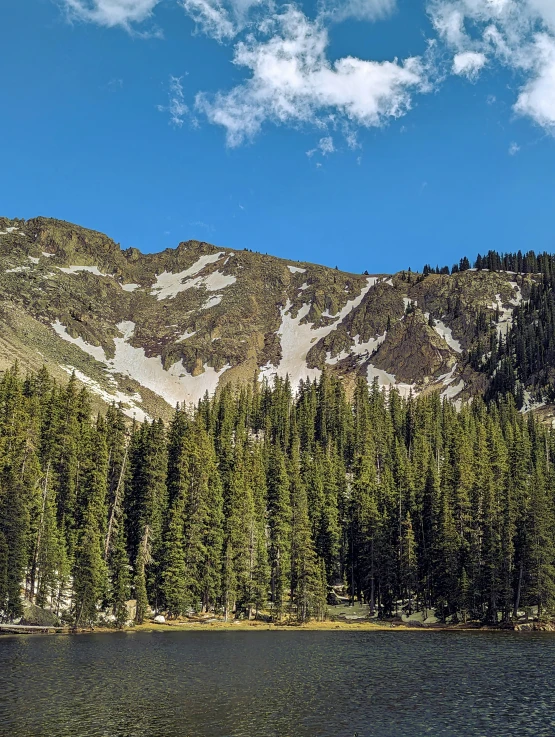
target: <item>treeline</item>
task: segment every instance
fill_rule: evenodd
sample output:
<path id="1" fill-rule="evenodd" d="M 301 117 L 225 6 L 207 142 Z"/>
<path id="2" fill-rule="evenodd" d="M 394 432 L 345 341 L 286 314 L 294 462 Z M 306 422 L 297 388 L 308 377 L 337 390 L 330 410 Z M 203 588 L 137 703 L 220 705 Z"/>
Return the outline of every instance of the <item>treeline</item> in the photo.
<path id="1" fill-rule="evenodd" d="M 555 270 L 555 255 L 544 252 L 537 254 L 531 250 L 524 254 L 520 251 L 513 253 L 500 253 L 491 249 L 486 255 L 478 254 L 473 264 L 473 268 L 477 270 L 502 271 L 527 274 L 552 274 Z M 471 269 L 471 262 L 467 257 L 463 257 L 458 263 L 453 265 L 450 270 L 449 266 L 433 267 L 429 264 L 425 264 L 422 270 L 422 276 L 425 277 L 431 274 L 453 274 Z"/>
<path id="2" fill-rule="evenodd" d="M 483 314 L 479 315 L 476 328 L 477 338 L 476 345 L 469 353 L 468 360 L 474 369 L 486 373 L 492 379 L 485 399 L 492 400 L 509 392 L 514 396 L 519 409 L 524 406 L 527 396 L 537 402 L 555 401 L 555 261 L 554 255 L 544 253 L 535 255 L 532 251 L 524 255 L 519 252 L 515 254 L 500 254 L 491 250 L 485 257 L 478 256 L 477 266 L 494 271 L 515 271 L 519 273 L 534 273 L 536 277 L 531 284 L 529 298 L 514 309 L 512 323 L 506 335 L 498 335 L 495 326 L 485 320 Z"/>
<path id="3" fill-rule="evenodd" d="M 537 607 L 540 616 L 552 610 L 555 602 L 555 441 L 552 431 L 518 412 L 510 395 L 488 406 L 479 399 L 459 411 L 436 395 L 405 399 L 359 380 L 349 401 L 341 382 L 324 373 L 318 382 L 305 382 L 294 398 L 287 380 L 277 379 L 273 387 L 255 382 L 239 389 L 225 387 L 216 398 L 204 398 L 194 410 L 178 409 L 167 427 L 160 421 L 130 425 L 118 408 L 110 407 L 104 416 L 92 417 L 88 395 L 73 378 L 67 386 L 57 386 L 45 371 L 23 378 L 13 368 L 0 380 L 0 608 L 7 619 L 22 613 L 22 596 L 78 625 L 94 622 L 100 611 L 109 611 L 119 626 L 128 620 L 127 599 L 136 598 L 138 623 L 151 609 L 173 616 L 201 610 L 254 617 L 260 615 L 301 620 L 323 616 L 330 586 L 343 584 L 352 599 L 367 602 L 371 611 L 385 617 L 405 610 L 435 610 L 441 618 L 452 615 L 492 622 L 511 619 L 522 608 Z"/>
<path id="4" fill-rule="evenodd" d="M 531 285 L 529 298 L 514 308 L 512 323 L 506 335 L 499 335 L 494 321 L 489 318 L 486 310 L 480 310 L 476 317 L 475 330 L 476 341 L 465 357 L 474 370 L 485 373 L 490 379 L 485 401 L 492 401 L 509 393 L 514 395 L 518 410 L 532 402 L 555 402 L 555 256 L 546 252 L 537 254 L 533 251 L 510 253 L 501 253 L 491 250 L 485 255 L 478 254 L 473 269 L 536 275 Z M 448 274 L 468 270 L 471 262 L 466 257 L 451 268 L 424 266 L 423 272 L 417 279 L 422 280 L 431 274 Z"/>

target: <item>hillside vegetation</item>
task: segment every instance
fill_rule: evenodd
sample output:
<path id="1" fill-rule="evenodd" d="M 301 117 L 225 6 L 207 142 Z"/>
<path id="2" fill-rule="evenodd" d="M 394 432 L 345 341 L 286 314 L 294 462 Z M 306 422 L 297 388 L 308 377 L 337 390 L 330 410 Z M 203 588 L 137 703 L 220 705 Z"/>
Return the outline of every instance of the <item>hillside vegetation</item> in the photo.
<path id="1" fill-rule="evenodd" d="M 479 399 L 459 410 L 437 393 L 404 399 L 395 388 L 388 392 L 359 378 L 350 400 L 341 381 L 325 370 L 318 380 L 302 382 L 295 397 L 287 380 L 224 387 L 217 396 L 201 400 L 195 409 L 178 408 L 167 426 L 161 421 L 128 424 L 120 408 L 110 407 L 105 414 L 92 415 L 88 394 L 73 377 L 66 386 L 56 385 L 45 370 L 23 378 L 13 368 L 0 380 L 0 608 L 6 621 L 22 616 L 25 600 L 51 611 L 64 621 L 81 626 L 103 619 L 122 627 L 129 619 L 127 600 L 136 599 L 136 623 L 141 623 L 151 610 L 173 617 L 200 611 L 253 618 L 263 613 L 276 621 L 322 618 L 333 586 L 343 587 L 350 599 L 368 603 L 370 612 L 387 618 L 401 611 L 430 610 L 443 622 L 447 617 L 498 624 L 533 610 L 540 618 L 552 614 L 555 603 L 555 434 L 532 415 L 519 413 L 511 394 L 487 405 Z"/>

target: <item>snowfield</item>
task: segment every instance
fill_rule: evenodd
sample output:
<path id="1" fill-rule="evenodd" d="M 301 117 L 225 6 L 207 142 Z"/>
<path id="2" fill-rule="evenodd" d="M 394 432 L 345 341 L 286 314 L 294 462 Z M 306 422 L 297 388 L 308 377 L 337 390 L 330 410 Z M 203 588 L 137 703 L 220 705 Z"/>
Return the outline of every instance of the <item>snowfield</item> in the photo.
<path id="1" fill-rule="evenodd" d="M 61 272 L 68 274 L 74 274 L 80 272 L 88 272 L 93 274 L 97 276 L 106 277 L 112 278 L 111 275 L 103 273 L 99 270 L 97 266 L 93 266 L 73 265 L 75 266 L 63 267 L 58 267 Z"/>
<path id="2" fill-rule="evenodd" d="M 150 416 L 136 403 L 142 401 L 141 395 L 137 393 L 130 396 L 116 389 L 111 392 L 102 388 L 100 384 L 71 365 L 62 365 L 61 368 L 69 374 L 74 373 L 77 379 L 82 383 L 93 393 L 109 404 L 113 402 L 122 404 L 122 409 L 125 415 L 140 422 L 151 419 Z"/>
<path id="3" fill-rule="evenodd" d="M 395 375 L 390 374 L 383 370 L 378 368 L 371 364 L 369 364 L 367 370 L 367 379 L 369 384 L 372 384 L 375 379 L 377 379 L 379 387 L 388 390 L 395 388 L 401 396 L 406 397 L 410 396 L 411 392 L 414 395 L 419 394 L 416 390 L 416 385 L 408 384 L 396 381 Z"/>
<path id="4" fill-rule="evenodd" d="M 462 353 L 462 349 L 461 345 L 459 341 L 453 338 L 452 329 L 447 326 L 440 320 L 435 319 L 434 329 L 438 334 L 449 346 L 452 350 L 458 353 Z"/>
<path id="5" fill-rule="evenodd" d="M 157 275 L 155 284 L 151 288 L 151 293 L 159 300 L 176 297 L 181 292 L 203 285 L 210 291 L 216 291 L 234 283 L 237 279 L 232 276 L 226 276 L 217 271 L 203 278 L 196 275 L 208 265 L 217 262 L 224 256 L 225 252 L 201 256 L 191 267 L 181 272 L 175 273 L 165 271 Z"/>
<path id="6" fill-rule="evenodd" d="M 282 321 L 278 334 L 280 338 L 282 353 L 281 361 L 277 367 L 269 364 L 261 368 L 261 378 L 265 377 L 269 380 L 277 375 L 281 377 L 289 376 L 293 389 L 297 389 L 302 379 L 317 379 L 321 374 L 320 369 L 308 367 L 306 360 L 308 352 L 316 342 L 330 334 L 354 308 L 358 307 L 368 292 L 378 281 L 378 277 L 367 277 L 367 284 L 362 290 L 359 296 L 348 302 L 334 318 L 334 322 L 329 325 L 315 329 L 311 323 L 301 323 L 308 314 L 311 307 L 311 303 L 305 303 L 299 310 L 296 317 L 291 316 L 290 311 L 292 304 L 288 298 L 285 307 L 281 308 L 281 315 Z"/>
<path id="7" fill-rule="evenodd" d="M 114 338 L 115 354 L 113 359 L 108 359 L 103 348 L 89 344 L 80 337 L 74 339 L 67 333 L 67 329 L 58 321 L 51 325 L 59 337 L 75 345 L 98 361 L 106 364 L 108 372 L 122 374 L 128 376 L 160 396 L 170 405 L 194 403 L 204 396 L 205 392 L 213 393 L 216 389 L 221 376 L 230 366 L 226 365 L 219 371 L 205 364 L 203 373 L 193 377 L 183 365 L 182 361 L 176 362 L 167 370 L 163 369 L 161 356 L 146 357 L 144 348 L 132 346 L 129 341 L 134 336 L 135 324 L 131 321 L 120 322 L 117 326 L 122 336 Z"/>

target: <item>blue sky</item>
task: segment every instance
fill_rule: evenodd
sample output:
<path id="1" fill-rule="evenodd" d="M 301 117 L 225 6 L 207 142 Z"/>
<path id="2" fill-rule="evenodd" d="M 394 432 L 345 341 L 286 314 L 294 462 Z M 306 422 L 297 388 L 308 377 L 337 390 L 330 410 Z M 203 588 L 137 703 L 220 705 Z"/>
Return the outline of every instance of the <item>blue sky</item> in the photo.
<path id="1" fill-rule="evenodd" d="M 53 216 L 103 231 L 120 243 L 152 253 L 193 237 L 236 249 L 245 248 L 355 271 L 385 272 L 432 263 L 447 264 L 489 249 L 555 250 L 555 4 L 550 0 L 327 0 L 301 5 L 283 5 L 261 0 L 3 0 L 0 15 L 4 31 L 0 54 L 0 77 L 2 83 L 0 213 L 12 217 Z"/>

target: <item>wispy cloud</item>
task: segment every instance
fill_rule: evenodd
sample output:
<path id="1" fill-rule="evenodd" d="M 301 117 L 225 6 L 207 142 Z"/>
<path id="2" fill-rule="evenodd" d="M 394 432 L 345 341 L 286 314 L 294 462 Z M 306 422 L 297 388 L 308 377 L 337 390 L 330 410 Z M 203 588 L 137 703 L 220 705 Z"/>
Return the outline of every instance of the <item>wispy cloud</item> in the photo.
<path id="1" fill-rule="evenodd" d="M 112 78 L 108 83 L 106 86 L 110 91 L 114 92 L 123 89 L 124 83 L 123 79 L 119 78 Z"/>
<path id="2" fill-rule="evenodd" d="M 229 9 L 219 2 L 212 0 L 182 0 L 182 5 L 187 13 L 201 29 L 205 33 L 218 40 L 232 38 L 238 31 L 237 25 Z"/>
<path id="3" fill-rule="evenodd" d="M 189 109 L 185 101 L 182 81 L 182 77 L 170 76 L 168 99 L 168 103 L 166 106 L 162 105 L 158 105 L 158 111 L 169 113 L 170 124 L 181 128 L 186 118 L 189 113 Z"/>
<path id="4" fill-rule="evenodd" d="M 337 150 L 334 145 L 333 139 L 331 136 L 321 137 L 316 147 L 306 152 L 307 157 L 311 157 L 315 154 L 319 153 L 325 156 L 333 153 Z"/>
<path id="5" fill-rule="evenodd" d="M 225 127 L 229 146 L 236 146 L 258 134 L 265 122 L 291 125 L 310 124 L 324 127 L 344 121 L 354 125 L 367 127 L 384 125 L 388 118 L 402 117 L 411 106 L 411 93 L 430 89 L 423 58 L 413 57 L 403 61 L 377 62 L 348 57 L 332 62 L 327 58 L 328 34 L 321 20 L 310 21 L 299 9 L 289 6 L 285 11 L 268 19 L 258 31 L 266 37 L 261 39 L 253 34 L 235 46 L 234 64 L 250 70 L 251 76 L 247 81 L 228 92 L 221 92 L 213 96 L 198 94 L 195 107 L 207 116 L 209 122 Z"/>
<path id="6" fill-rule="evenodd" d="M 487 58 L 484 53 L 469 51 L 468 51 L 455 54 L 453 61 L 453 73 L 460 76 L 464 76 L 471 80 L 476 80 L 478 77 L 480 72 L 487 63 Z"/>
<path id="7" fill-rule="evenodd" d="M 509 148 L 508 152 L 510 156 L 514 156 L 520 151 L 520 147 L 516 142 L 512 142 L 509 147 Z"/>
<path id="8" fill-rule="evenodd" d="M 195 220 L 197 221 L 193 221 L 189 222 L 189 226 L 200 229 L 205 230 L 208 232 L 213 232 L 215 228 L 211 225 L 205 222 L 200 220 Z"/>
<path id="9" fill-rule="evenodd" d="M 335 60 L 330 59 L 328 30 L 333 24 L 349 18 L 364 22 L 385 19 L 398 10 L 397 0 L 318 0 L 316 18 L 310 18 L 295 5 L 277 5 L 275 0 L 165 0 L 182 7 L 200 31 L 221 42 L 234 43 L 233 64 L 247 74 L 245 82 L 215 94 L 197 93 L 194 110 L 225 130 L 228 146 L 237 146 L 259 134 L 265 125 L 313 126 L 321 131 L 321 141 L 331 137 L 328 133 L 343 135 L 349 149 L 360 147 L 356 136 L 359 129 L 384 126 L 389 120 L 403 116 L 411 109 L 415 97 L 437 87 L 446 76 L 455 75 L 475 82 L 486 68 L 492 72 L 501 65 L 515 73 L 519 86 L 513 102 L 514 113 L 530 118 L 544 129 L 555 134 L 555 0 L 424 0 L 434 31 L 427 53 L 402 60 L 377 61 L 348 56 Z M 157 29 L 145 30 L 161 0 L 54 0 L 62 5 L 71 20 L 95 23 L 108 28 L 120 27 L 136 35 L 154 35 Z M 181 77 L 171 77 L 167 104 L 158 107 L 169 115 L 171 125 L 181 127 L 187 118 L 195 124 L 185 100 Z M 325 154 L 319 143 L 314 152 Z"/>
<path id="10" fill-rule="evenodd" d="M 136 24 L 140 24 L 149 19 L 152 15 L 154 8 L 159 4 L 160 0 L 61 0 L 70 19 L 96 23 L 106 27 L 115 27 L 120 26 L 131 32 L 135 29 Z"/>
<path id="11" fill-rule="evenodd" d="M 428 10 L 438 36 L 454 54 L 453 72 L 475 79 L 490 59 L 516 72 L 522 80 L 520 90 L 513 106 L 515 113 L 529 117 L 546 129 L 555 132 L 555 2 L 551 0 L 429 0 Z"/>
<path id="12" fill-rule="evenodd" d="M 321 4 L 321 15 L 329 17 L 332 21 L 339 22 L 351 18 L 361 21 L 374 21 L 385 18 L 390 15 L 395 11 L 397 4 L 397 0 L 324 0 Z"/>
<path id="13" fill-rule="evenodd" d="M 254 11 L 258 11 L 262 14 L 270 12 L 273 5 L 273 0 L 179 0 L 180 4 L 197 25 L 200 31 L 219 41 L 223 41 L 231 39 L 250 25 L 253 20 Z"/>

